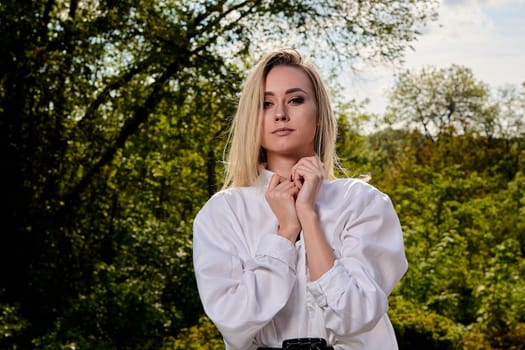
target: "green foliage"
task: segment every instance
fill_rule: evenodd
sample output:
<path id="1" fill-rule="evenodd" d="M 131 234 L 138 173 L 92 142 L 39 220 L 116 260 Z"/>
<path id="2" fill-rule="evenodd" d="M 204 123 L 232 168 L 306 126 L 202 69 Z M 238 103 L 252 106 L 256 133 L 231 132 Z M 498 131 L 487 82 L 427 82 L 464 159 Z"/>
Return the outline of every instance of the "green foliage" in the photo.
<path id="1" fill-rule="evenodd" d="M 336 152 L 338 153 L 342 176 L 366 177 L 370 175 L 371 169 L 370 160 L 374 155 L 369 151 L 368 146 L 367 137 L 359 134 L 359 123 L 367 119 L 367 116 L 356 111 L 352 111 L 349 113 L 340 114 L 338 118 L 338 130 Z"/>
<path id="2" fill-rule="evenodd" d="M 12 305 L 0 304 L 0 308 L 1 312 L 0 317 L 0 342 L 7 338 L 16 338 L 20 336 L 26 328 L 30 325 L 28 321 L 23 318 L 20 314 L 19 307 Z"/>
<path id="3" fill-rule="evenodd" d="M 168 341 L 165 350 L 224 350 L 225 346 L 221 336 L 211 321 L 207 317 L 202 317 L 199 321 L 199 323 L 187 329 L 183 329 L 175 339 Z"/>
<path id="4" fill-rule="evenodd" d="M 423 307 L 418 306 L 408 301 L 401 297 L 390 298 L 390 306 L 389 315 L 395 329 L 399 347 L 401 349 L 462 349 L 462 341 L 464 330 L 463 326 L 455 323 L 450 319 Z"/>
<path id="5" fill-rule="evenodd" d="M 505 240 L 491 249 L 491 257 L 484 277 L 485 285 L 480 285 L 478 289 L 478 296 L 481 300 L 482 307 L 478 310 L 478 320 L 489 332 L 494 333 L 505 332 L 515 328 L 518 323 L 524 319 L 525 295 L 525 286 L 523 286 L 523 277 L 524 263 L 520 256 L 520 244 L 515 240 L 511 238 Z"/>
<path id="6" fill-rule="evenodd" d="M 522 326 L 525 315 L 523 306 L 525 283 L 524 277 L 523 174 L 523 140 L 519 138 L 491 138 L 479 135 L 474 128 L 471 133 L 468 128 L 458 135 L 446 129 L 430 137 L 416 131 L 396 130 L 383 130 L 369 137 L 371 147 L 384 156 L 377 165 L 382 175 L 372 180 L 392 197 L 404 229 L 409 271 L 396 290 L 396 295 L 425 310 L 425 316 L 416 312 L 408 327 L 404 316 L 395 315 L 401 344 L 415 338 L 414 334 L 408 335 L 407 328 L 421 336 L 428 331 L 428 340 L 420 339 L 426 346 L 435 348 L 433 326 L 427 325 L 427 315 L 439 315 L 456 327 L 460 338 L 438 348 L 496 349 L 501 348 L 519 348 L 523 343 Z"/>

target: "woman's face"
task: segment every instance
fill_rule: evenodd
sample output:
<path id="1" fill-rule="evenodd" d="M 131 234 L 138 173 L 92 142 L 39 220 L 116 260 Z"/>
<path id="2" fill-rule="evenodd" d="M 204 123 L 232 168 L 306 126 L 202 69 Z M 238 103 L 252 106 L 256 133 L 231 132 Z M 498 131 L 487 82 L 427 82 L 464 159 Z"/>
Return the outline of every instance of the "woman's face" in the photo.
<path id="1" fill-rule="evenodd" d="M 267 157 L 280 156 L 299 158 L 314 155 L 314 141 L 317 124 L 317 105 L 311 81 L 306 74 L 298 67 L 282 65 L 272 68 L 266 78 L 264 88 L 264 113 L 262 127 L 261 144 L 266 150 Z"/>

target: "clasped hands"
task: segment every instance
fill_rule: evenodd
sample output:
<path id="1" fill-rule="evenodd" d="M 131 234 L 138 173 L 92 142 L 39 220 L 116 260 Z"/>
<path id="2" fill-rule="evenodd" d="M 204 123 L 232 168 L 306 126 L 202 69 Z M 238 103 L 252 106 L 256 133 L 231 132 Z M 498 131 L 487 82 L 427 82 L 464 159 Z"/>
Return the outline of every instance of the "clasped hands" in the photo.
<path id="1" fill-rule="evenodd" d="M 317 156 L 302 158 L 292 167 L 290 177 L 287 178 L 274 174 L 270 181 L 266 192 L 265 197 L 277 219 L 279 224 L 279 228 L 278 233 L 292 242 L 295 242 L 302 228 L 302 222 L 305 222 L 308 216 L 316 215 L 316 199 L 324 177 L 323 165 Z"/>

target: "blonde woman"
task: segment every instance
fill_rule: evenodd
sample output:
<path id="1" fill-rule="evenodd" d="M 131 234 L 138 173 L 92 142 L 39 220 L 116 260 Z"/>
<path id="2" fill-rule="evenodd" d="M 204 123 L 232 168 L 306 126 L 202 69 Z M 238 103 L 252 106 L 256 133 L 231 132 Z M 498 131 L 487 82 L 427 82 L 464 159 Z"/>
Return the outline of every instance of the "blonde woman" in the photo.
<path id="1" fill-rule="evenodd" d="M 227 156 L 225 186 L 204 205 L 194 221 L 194 267 L 200 296 L 206 313 L 222 334 L 227 350 L 287 349 L 382 349 L 397 349 L 395 334 L 387 315 L 388 297 L 407 269 L 400 223 L 388 197 L 370 185 L 355 179 L 336 179 L 334 175 L 336 124 L 326 89 L 316 69 L 293 50 L 278 50 L 267 55 L 256 65 L 246 80 L 234 120 Z"/>

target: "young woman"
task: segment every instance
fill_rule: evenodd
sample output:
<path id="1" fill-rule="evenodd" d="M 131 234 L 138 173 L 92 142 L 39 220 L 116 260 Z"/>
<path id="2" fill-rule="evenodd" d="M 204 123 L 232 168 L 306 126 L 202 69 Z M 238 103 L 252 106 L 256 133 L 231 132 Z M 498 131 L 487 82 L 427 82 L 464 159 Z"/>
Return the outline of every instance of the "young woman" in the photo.
<path id="1" fill-rule="evenodd" d="M 233 124 L 230 146 L 227 153 L 225 186 L 204 205 L 194 221 L 194 267 L 200 295 L 205 311 L 220 331 L 228 350 L 289 349 L 323 349 L 318 343 L 327 342 L 326 349 L 344 350 L 349 349 L 397 349 L 395 335 L 387 314 L 389 294 L 407 270 L 400 224 L 389 198 L 370 185 L 355 179 L 334 179 L 336 124 L 326 89 L 315 68 L 304 61 L 299 53 L 293 50 L 280 50 L 266 55 L 254 68 L 245 83 Z"/>

